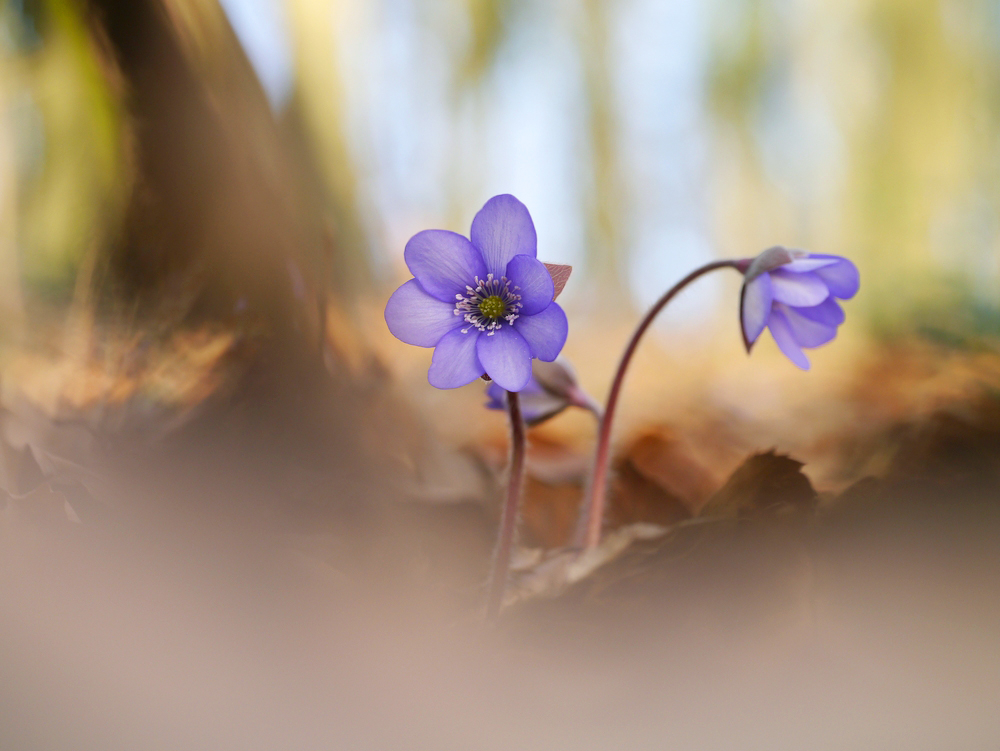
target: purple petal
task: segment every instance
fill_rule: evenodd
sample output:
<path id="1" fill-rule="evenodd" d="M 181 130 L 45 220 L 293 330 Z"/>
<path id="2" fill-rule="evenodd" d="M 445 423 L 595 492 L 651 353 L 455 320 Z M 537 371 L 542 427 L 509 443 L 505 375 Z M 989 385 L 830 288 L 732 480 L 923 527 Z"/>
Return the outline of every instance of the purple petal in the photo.
<path id="1" fill-rule="evenodd" d="M 780 267 L 781 268 L 796 273 L 800 273 L 812 271 L 835 264 L 838 259 L 825 256 L 819 256 L 810 254 L 808 257 L 800 258 L 794 260 Z"/>
<path id="2" fill-rule="evenodd" d="M 795 365 L 804 370 L 809 370 L 810 366 L 809 360 L 804 354 L 799 344 L 796 340 L 785 316 L 781 311 L 773 310 L 767 325 L 775 341 L 781 350 Z"/>
<path id="3" fill-rule="evenodd" d="M 740 313 L 744 342 L 748 352 L 764 329 L 771 311 L 773 300 L 772 282 L 768 273 L 763 273 L 744 285 L 741 295 L 741 306 Z"/>
<path id="4" fill-rule="evenodd" d="M 428 374 L 428 380 L 432 386 L 443 389 L 455 388 L 468 384 L 481 376 L 484 370 L 477 355 L 476 343 L 481 334 L 473 328 L 463 335 L 461 329 L 455 329 L 443 337 L 436 346 Z"/>
<path id="5" fill-rule="evenodd" d="M 526 386 L 531 376 L 531 355 L 529 347 L 524 338 L 511 326 L 504 325 L 492 335 L 480 334 L 477 344 L 478 358 L 487 374 L 502 388 L 508 391 L 520 391 Z"/>
<path id="6" fill-rule="evenodd" d="M 784 267 L 768 272 L 771 277 L 774 299 L 792 306 L 801 307 L 815 306 L 824 301 L 830 294 L 826 284 L 819 276 L 820 271 L 814 272 L 799 273 L 787 271 Z"/>
<path id="7" fill-rule="evenodd" d="M 524 421 L 530 426 L 538 424 L 560 413 L 570 405 L 567 401 L 556 396 L 543 392 L 539 394 L 526 394 L 526 390 L 520 391 L 522 414 Z"/>
<path id="8" fill-rule="evenodd" d="M 521 389 L 520 394 L 522 397 L 522 404 L 525 397 L 541 395 L 548 393 L 544 387 L 543 387 L 534 375 L 534 367 L 532 367 L 532 376 L 525 387 Z"/>
<path id="9" fill-rule="evenodd" d="M 481 255 L 465 237 L 453 232 L 442 230 L 426 230 L 416 234 L 407 242 L 404 252 L 404 259 L 408 268 L 427 293 L 440 300 L 454 304 L 457 294 L 466 294 L 466 285 L 472 285 L 476 276 L 486 278 L 486 266 Z"/>
<path id="10" fill-rule="evenodd" d="M 541 312 L 553 301 L 555 292 L 553 280 L 545 265 L 532 256 L 521 254 L 516 256 L 508 263 L 505 274 L 511 285 L 519 287 L 517 293 L 521 295 L 522 315 L 533 315 Z"/>
<path id="11" fill-rule="evenodd" d="M 525 423 L 531 426 L 539 423 L 559 413 L 570 404 L 565 399 L 548 393 L 533 376 L 525 387 L 519 392 L 521 412 Z M 494 381 L 489 384 L 486 392 L 489 399 L 485 406 L 489 409 L 500 410 L 506 410 L 506 392 Z"/>
<path id="12" fill-rule="evenodd" d="M 454 315 L 454 306 L 450 303 L 443 302 L 427 294 L 416 279 L 411 279 L 398 288 L 389 299 L 386 306 L 384 316 L 390 332 L 396 337 L 407 344 L 424 347 L 434 347 L 443 336 L 463 323 L 463 319 L 459 316 Z"/>
<path id="13" fill-rule="evenodd" d="M 485 261 L 488 271 L 498 277 L 504 274 L 508 263 L 517 255 L 522 254 L 536 258 L 536 233 L 528 209 L 512 195 L 499 195 L 490 199 L 473 219 L 470 236 L 472 243 L 481 253 Z"/>
<path id="14" fill-rule="evenodd" d="M 833 296 L 842 299 L 850 299 L 858 292 L 860 281 L 858 269 L 849 259 L 831 256 L 835 264 L 819 269 L 815 272 L 826 285 Z"/>
<path id="15" fill-rule="evenodd" d="M 837 326 L 813 320 L 800 314 L 801 309 L 792 308 L 778 302 L 775 307 L 784 315 L 793 336 L 800 346 L 807 348 L 817 347 L 827 343 L 836 337 Z"/>
<path id="16" fill-rule="evenodd" d="M 514 327 L 525 339 L 530 349 L 531 355 L 549 363 L 557 358 L 568 336 L 568 320 L 562 308 L 556 303 L 551 303 L 546 309 L 536 315 L 520 316 L 514 321 Z"/>
<path id="17" fill-rule="evenodd" d="M 796 308 L 795 310 L 801 315 L 811 320 L 831 326 L 839 326 L 844 322 L 845 318 L 843 310 L 836 300 L 832 296 L 817 306 Z"/>
<path id="18" fill-rule="evenodd" d="M 496 410 L 506 410 L 506 401 L 505 397 L 506 393 L 495 381 L 491 381 L 487 386 L 486 393 L 489 401 L 485 404 L 486 408 Z"/>

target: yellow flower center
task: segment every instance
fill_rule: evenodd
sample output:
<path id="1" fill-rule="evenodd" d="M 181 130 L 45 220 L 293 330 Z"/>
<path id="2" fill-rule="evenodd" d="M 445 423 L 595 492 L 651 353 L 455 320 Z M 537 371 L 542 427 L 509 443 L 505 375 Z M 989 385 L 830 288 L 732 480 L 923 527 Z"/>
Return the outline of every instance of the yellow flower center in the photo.
<path id="1" fill-rule="evenodd" d="M 479 304 L 479 312 L 486 318 L 494 319 L 499 317 L 506 311 L 506 305 L 500 296 L 496 295 L 492 295 L 482 300 Z"/>

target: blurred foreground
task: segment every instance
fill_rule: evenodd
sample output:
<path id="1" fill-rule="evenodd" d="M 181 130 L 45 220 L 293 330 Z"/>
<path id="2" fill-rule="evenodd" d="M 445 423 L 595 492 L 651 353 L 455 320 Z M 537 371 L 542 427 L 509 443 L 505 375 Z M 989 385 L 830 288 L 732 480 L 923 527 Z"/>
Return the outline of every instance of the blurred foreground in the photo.
<path id="1" fill-rule="evenodd" d="M 802 451 L 821 445 L 841 493 L 816 492 L 797 462 L 763 454 L 727 479 L 720 470 L 767 446 L 755 430 L 710 407 L 624 439 L 610 523 L 615 526 L 600 564 L 568 576 L 560 541 L 579 495 L 588 458 L 551 427 L 534 431 L 523 549 L 509 607 L 495 629 L 481 623 L 482 591 L 494 531 L 502 436 L 430 458 L 433 432 L 399 456 L 373 450 L 359 430 L 337 434 L 339 402 L 327 376 L 299 376 L 296 398 L 218 390 L 189 415 L 143 416 L 141 434 L 122 416 L 137 400 L 54 422 L 23 400 L 3 417 L 8 495 L 0 519 L 0 708 L 5 748 L 425 748 L 446 749 L 663 747 L 674 748 L 981 748 L 996 742 L 996 697 L 1000 688 L 1000 567 L 1000 359 L 902 347 L 889 357 L 878 355 L 840 391 L 821 394 L 828 416 L 846 410 L 871 414 L 860 430 L 830 421 L 812 425 Z M 380 437 L 397 442 L 421 423 L 397 405 Z M 431 482 L 419 478 L 432 459 Z"/>

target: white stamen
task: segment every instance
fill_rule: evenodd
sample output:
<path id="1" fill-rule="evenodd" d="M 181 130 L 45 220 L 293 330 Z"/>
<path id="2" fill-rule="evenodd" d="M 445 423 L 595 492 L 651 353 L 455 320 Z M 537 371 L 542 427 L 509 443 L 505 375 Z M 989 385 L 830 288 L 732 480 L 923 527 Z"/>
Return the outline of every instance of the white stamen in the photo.
<path id="1" fill-rule="evenodd" d="M 503 321 L 512 326 L 522 308 L 521 295 L 514 293 L 521 287 L 511 285 L 509 280 L 504 275 L 497 280 L 492 273 L 488 273 L 485 280 L 478 277 L 474 278 L 475 288 L 466 284 L 467 296 L 456 295 L 456 303 L 453 314 L 463 316 L 463 320 L 478 330 L 492 336 L 503 326 Z M 496 317 L 483 314 L 482 303 L 492 297 L 499 298 L 502 308 Z M 461 332 L 466 333 L 470 328 L 464 328 Z M 488 307 L 492 308 L 493 303 Z"/>

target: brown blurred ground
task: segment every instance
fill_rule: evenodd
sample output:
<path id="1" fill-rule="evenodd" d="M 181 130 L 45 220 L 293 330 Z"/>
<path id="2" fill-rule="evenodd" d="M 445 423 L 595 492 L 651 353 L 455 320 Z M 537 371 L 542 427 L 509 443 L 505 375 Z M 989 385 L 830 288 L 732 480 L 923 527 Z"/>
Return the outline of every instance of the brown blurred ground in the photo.
<path id="1" fill-rule="evenodd" d="M 892 352 L 894 367 L 860 371 L 840 403 L 871 409 L 872 389 L 919 394 L 930 411 L 893 410 L 889 399 L 877 398 L 885 413 L 853 432 L 810 427 L 847 490 L 819 495 L 792 460 L 736 475 L 720 493 L 725 474 L 675 447 L 713 434 L 717 452 L 739 451 L 711 427 L 724 418 L 705 408 L 689 421 L 623 441 L 612 521 L 668 523 L 703 511 L 713 515 L 631 546 L 563 593 L 512 605 L 497 629 L 483 629 L 479 608 L 494 524 L 499 442 L 476 450 L 485 460 L 464 493 L 439 495 L 410 462 L 379 460 L 378 444 L 336 437 L 337 391 L 319 374 L 307 401 L 265 391 L 220 390 L 174 431 L 108 433 L 108 421 L 125 406 L 98 411 L 103 421 L 56 423 L 22 405 L 4 419 L 8 439 L 24 436 L 49 469 L 28 471 L 22 459 L 12 476 L 39 488 L 4 502 L 2 531 L 3 726 L 8 748 L 330 748 L 606 748 L 610 744 L 671 747 L 882 748 L 889 742 L 920 748 L 993 742 L 999 654 L 996 639 L 1000 513 L 1000 407 L 987 387 L 996 363 L 989 357 L 929 357 L 917 377 L 912 360 L 926 349 Z M 562 534 L 586 459 L 552 427 L 540 429 L 528 489 L 524 541 L 535 546 Z M 869 479 L 861 477 L 873 463 L 885 468 Z M 752 430 L 734 446 L 757 440 Z"/>

